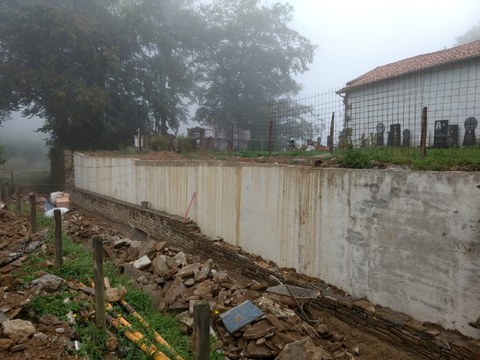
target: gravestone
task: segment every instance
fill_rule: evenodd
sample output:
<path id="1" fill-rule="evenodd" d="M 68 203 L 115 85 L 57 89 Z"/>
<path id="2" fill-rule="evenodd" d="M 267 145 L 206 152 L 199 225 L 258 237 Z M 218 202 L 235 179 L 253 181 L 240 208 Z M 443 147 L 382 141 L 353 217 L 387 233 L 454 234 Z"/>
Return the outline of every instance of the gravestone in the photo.
<path id="1" fill-rule="evenodd" d="M 403 134 L 403 139 L 402 146 L 405 147 L 410 147 L 410 130 L 408 129 L 404 129 Z"/>
<path id="2" fill-rule="evenodd" d="M 400 147 L 401 143 L 401 125 L 399 124 L 391 124 L 390 127 L 388 142 L 388 145 L 391 146 L 396 147 Z"/>
<path id="3" fill-rule="evenodd" d="M 376 144 L 377 146 L 382 147 L 384 146 L 384 135 L 385 127 L 383 123 L 378 123 L 376 129 L 377 133 L 376 134 Z"/>
<path id="4" fill-rule="evenodd" d="M 448 120 L 437 120 L 436 122 L 435 120 L 434 131 L 434 147 L 441 148 L 449 147 L 448 146 Z"/>
<path id="5" fill-rule="evenodd" d="M 463 146 L 475 146 L 476 144 L 476 139 L 475 130 L 478 124 L 478 120 L 474 117 L 470 117 L 465 120 L 464 126 L 465 128 L 465 133 L 463 142 Z"/>
<path id="6" fill-rule="evenodd" d="M 458 137 L 459 131 L 459 127 L 456 123 L 456 125 L 448 125 L 448 140 L 447 138 L 448 143 L 448 147 L 457 147 L 459 146 Z"/>

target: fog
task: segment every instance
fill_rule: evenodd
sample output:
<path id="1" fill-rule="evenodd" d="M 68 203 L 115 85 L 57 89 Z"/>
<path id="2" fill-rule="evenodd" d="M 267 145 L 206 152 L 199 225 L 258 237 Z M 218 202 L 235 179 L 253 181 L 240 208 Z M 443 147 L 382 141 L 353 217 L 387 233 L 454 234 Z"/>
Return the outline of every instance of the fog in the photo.
<path id="1" fill-rule="evenodd" d="M 1 157 L 7 160 L 3 167 L 0 165 L 0 173 L 2 170 L 25 171 L 45 171 L 49 169 L 48 152 L 48 148 L 45 144 L 46 134 L 35 131 L 43 125 L 43 120 L 39 118 L 23 118 L 20 113 L 13 113 L 10 120 L 0 124 L 0 145 L 3 149 L 3 153 Z"/>
<path id="2" fill-rule="evenodd" d="M 480 22 L 480 0 L 354 0 L 330 1 L 290 0 L 289 3 L 296 8 L 292 27 L 308 38 L 319 47 L 310 71 L 297 78 L 304 86 L 302 93 L 307 94 L 343 86 L 347 82 L 379 66 L 421 54 L 432 52 L 455 46 L 455 39 Z M 264 1 L 270 4 L 274 1 Z"/>

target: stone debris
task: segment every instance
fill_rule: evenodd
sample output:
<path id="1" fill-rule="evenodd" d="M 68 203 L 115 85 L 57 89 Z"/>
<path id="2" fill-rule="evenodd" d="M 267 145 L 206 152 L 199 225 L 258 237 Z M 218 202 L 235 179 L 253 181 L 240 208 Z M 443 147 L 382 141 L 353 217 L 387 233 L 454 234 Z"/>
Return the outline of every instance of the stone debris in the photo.
<path id="1" fill-rule="evenodd" d="M 211 258 L 201 262 L 198 257 L 187 254 L 162 242 L 148 240 L 141 244 L 136 258 L 120 265 L 126 275 L 136 280 L 139 286 L 152 296 L 160 311 L 176 312 L 180 318 L 184 332 L 191 334 L 193 323 L 193 306 L 199 300 L 208 300 L 212 313 L 212 328 L 219 341 L 219 352 L 223 352 L 225 357 L 231 359 L 277 357 L 290 344 L 307 337 L 313 343 L 304 342 L 302 346 L 309 346 L 322 356 L 317 359 L 342 359 L 354 353 L 343 340 L 343 336 L 338 336 L 324 324 L 319 324 L 315 327 L 305 321 L 283 302 L 276 299 L 276 294 L 265 292 L 269 284 L 252 280 L 240 281 L 233 278 L 215 264 Z M 219 316 L 240 307 L 248 301 L 259 310 L 259 314 L 241 327 L 230 333 Z M 110 236 L 104 245 L 114 250 L 113 258 L 122 258 L 121 252 L 129 252 L 132 248 L 131 240 Z M 112 290 L 117 298 L 121 296 L 119 292 Z M 281 357 L 287 359 L 288 351 Z"/>
<path id="2" fill-rule="evenodd" d="M 15 341 L 20 341 L 25 338 L 32 336 L 36 331 L 34 325 L 29 321 L 19 319 L 10 320 L 6 321 L 2 324 L 3 334 L 9 338 Z"/>
<path id="3" fill-rule="evenodd" d="M 326 351 L 323 347 L 315 345 L 311 338 L 307 337 L 288 344 L 287 344 L 276 358 L 276 360 L 289 360 L 293 359 L 300 360 L 323 360 L 332 359 L 331 355 Z"/>
<path id="4" fill-rule="evenodd" d="M 37 285 L 43 290 L 50 291 L 54 291 L 58 289 L 64 282 L 64 279 L 60 277 L 50 274 L 46 274 L 41 277 L 32 281 L 32 285 Z"/>
<path id="5" fill-rule="evenodd" d="M 126 295 L 127 291 L 125 287 L 121 285 L 115 288 L 109 288 L 105 290 L 105 301 L 110 302 L 116 302 L 121 300 Z"/>
<path id="6" fill-rule="evenodd" d="M 132 263 L 132 264 L 136 269 L 141 270 L 148 268 L 151 264 L 151 261 L 147 255 L 145 255 L 143 256 Z"/>

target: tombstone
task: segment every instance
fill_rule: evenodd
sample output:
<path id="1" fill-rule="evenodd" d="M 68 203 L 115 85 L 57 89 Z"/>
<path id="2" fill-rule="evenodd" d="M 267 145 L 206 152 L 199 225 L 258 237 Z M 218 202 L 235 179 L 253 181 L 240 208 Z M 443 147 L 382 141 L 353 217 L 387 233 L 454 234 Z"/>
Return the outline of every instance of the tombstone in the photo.
<path id="1" fill-rule="evenodd" d="M 377 133 L 376 134 L 376 146 L 381 147 L 385 146 L 384 145 L 384 135 L 385 127 L 383 123 L 378 123 L 376 129 Z"/>
<path id="2" fill-rule="evenodd" d="M 448 120 L 436 120 L 434 126 L 434 147 L 439 148 L 444 148 L 448 147 Z"/>
<path id="3" fill-rule="evenodd" d="M 403 139 L 402 146 L 405 147 L 410 147 L 410 130 L 408 129 L 404 129 L 403 132 Z"/>
<path id="4" fill-rule="evenodd" d="M 459 145 L 458 138 L 459 130 L 459 126 L 457 125 L 448 125 L 448 136 L 447 140 L 448 144 L 448 147 L 458 147 Z"/>
<path id="5" fill-rule="evenodd" d="M 474 117 L 470 117 L 465 120 L 464 126 L 465 128 L 465 133 L 463 142 L 463 146 L 475 146 L 476 144 L 476 139 L 475 130 L 478 124 L 478 120 Z"/>
<path id="6" fill-rule="evenodd" d="M 331 135 L 327 135 L 327 147 L 330 149 L 334 148 L 333 147 L 333 141 L 331 137 L 329 136 Z"/>
<path id="7" fill-rule="evenodd" d="M 388 146 L 399 147 L 401 146 L 401 125 L 399 124 L 393 124 L 389 126 L 391 127 L 390 128 L 388 140 Z"/>

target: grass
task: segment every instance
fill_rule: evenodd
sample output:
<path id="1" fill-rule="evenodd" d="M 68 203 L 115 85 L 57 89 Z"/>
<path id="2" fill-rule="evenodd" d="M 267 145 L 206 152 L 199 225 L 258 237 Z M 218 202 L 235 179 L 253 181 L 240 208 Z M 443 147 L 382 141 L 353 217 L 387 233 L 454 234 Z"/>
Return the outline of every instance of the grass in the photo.
<path id="1" fill-rule="evenodd" d="M 399 165 L 414 170 L 445 171 L 453 170 L 476 171 L 480 171 L 480 147 L 439 149 L 435 148 L 427 149 L 427 153 L 425 157 L 420 156 L 419 149 L 415 148 L 398 148 L 390 147 L 380 148 L 369 147 L 365 148 L 359 148 L 335 149 L 331 164 L 346 168 L 362 169 L 377 168 L 389 164 Z M 268 151 L 243 150 L 235 152 L 206 152 L 202 153 L 196 152 L 185 154 L 185 157 L 189 159 L 200 159 L 206 155 L 211 158 L 219 160 L 226 160 L 234 158 L 283 157 L 313 157 L 330 153 L 326 151 L 304 151 L 300 150 L 273 152 L 270 156 Z"/>
<path id="2" fill-rule="evenodd" d="M 444 171 L 451 170 L 457 170 L 480 171 L 480 147 L 471 147 L 473 148 L 428 149 L 425 157 L 420 156 L 418 149 L 393 148 L 377 149 L 379 148 L 350 149 L 340 150 L 335 153 L 340 166 L 348 168 L 371 168 L 378 167 L 378 163 L 402 165 L 414 170 Z"/>
<path id="3" fill-rule="evenodd" d="M 28 306 L 24 307 L 21 316 L 35 321 L 48 314 L 57 316 L 60 320 L 67 320 L 66 314 L 71 311 L 78 316 L 74 329 L 80 338 L 81 348 L 79 355 L 86 356 L 90 359 L 103 359 L 106 354 L 105 340 L 108 334 L 96 327 L 92 318 L 84 318 L 79 315 L 93 309 L 95 303 L 78 299 L 78 293 L 64 284 L 60 289 L 53 293 L 47 293 L 33 298 Z M 163 314 L 155 310 L 152 305 L 152 301 L 148 295 L 139 289 L 133 286 L 129 280 L 121 275 L 110 262 L 106 261 L 104 267 L 105 276 L 108 276 L 112 286 L 124 285 L 128 291 L 126 299 L 159 334 L 185 359 L 192 358 L 189 338 L 182 333 L 179 320 L 173 316 Z M 48 272 L 61 277 L 67 281 L 76 280 L 88 285 L 93 279 L 93 256 L 89 249 L 82 245 L 73 243 L 68 236 L 63 235 L 63 266 L 59 269 L 49 267 Z M 47 252 L 37 253 L 28 257 L 14 275 L 27 284 L 37 277 L 40 270 L 45 270 L 45 261 L 55 262 L 53 256 Z M 118 340 L 120 349 L 126 349 L 122 355 L 123 359 L 140 360 L 152 359 L 152 357 L 144 353 L 134 344 L 122 335 L 123 331 L 114 331 L 112 327 L 108 330 L 115 332 Z M 48 248 L 53 248 L 54 237 L 53 232 L 54 225 L 53 219 L 41 217 L 38 222 L 39 228 L 47 228 L 51 229 L 46 241 Z M 152 331 L 148 331 L 132 317 L 128 317 L 128 321 L 154 343 Z M 117 305 L 115 309 L 126 316 L 125 311 Z M 211 356 L 212 360 L 218 358 L 217 354 L 212 351 Z"/>

